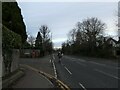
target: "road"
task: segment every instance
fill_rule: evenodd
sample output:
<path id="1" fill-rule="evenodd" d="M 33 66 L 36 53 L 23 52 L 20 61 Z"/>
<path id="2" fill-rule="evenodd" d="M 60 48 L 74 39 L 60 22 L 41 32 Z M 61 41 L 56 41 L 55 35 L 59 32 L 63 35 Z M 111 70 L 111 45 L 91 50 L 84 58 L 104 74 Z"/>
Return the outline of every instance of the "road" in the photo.
<path id="1" fill-rule="evenodd" d="M 120 67 L 118 67 L 118 63 L 107 60 L 102 60 L 104 59 L 99 60 L 95 58 L 85 58 L 81 57 L 69 56 L 64 55 L 62 59 L 62 64 L 59 64 L 58 62 L 58 58 L 56 54 L 53 54 L 53 58 L 54 64 L 55 67 L 53 67 L 51 63 L 51 59 L 50 56 L 44 57 L 45 58 L 35 59 L 29 59 L 31 58 L 25 59 L 21 59 L 19 63 L 21 64 L 25 64 L 37 69 L 45 72 L 51 75 L 56 77 L 65 83 L 66 84 L 71 88 L 80 88 L 84 90 L 87 90 L 89 88 L 117 88 L 118 86 L 118 80 L 120 80 L 120 77 L 118 77 L 118 70 L 120 70 Z M 56 70 L 57 76 L 55 75 Z M 53 69 L 57 69 L 55 70 Z"/>
<path id="2" fill-rule="evenodd" d="M 71 88 L 83 88 L 81 89 L 86 90 L 88 88 L 118 88 L 118 80 L 120 80 L 120 77 L 118 77 L 118 70 L 120 70 L 120 67 L 118 67 L 118 63 L 116 63 L 111 61 L 105 60 L 107 61 L 101 60 L 102 61 L 90 58 L 81 58 L 70 56 L 63 56 L 62 60 L 62 64 L 59 64 L 58 61 L 57 55 L 53 55 L 54 59 L 55 66 L 57 71 L 58 78 L 65 83 Z"/>

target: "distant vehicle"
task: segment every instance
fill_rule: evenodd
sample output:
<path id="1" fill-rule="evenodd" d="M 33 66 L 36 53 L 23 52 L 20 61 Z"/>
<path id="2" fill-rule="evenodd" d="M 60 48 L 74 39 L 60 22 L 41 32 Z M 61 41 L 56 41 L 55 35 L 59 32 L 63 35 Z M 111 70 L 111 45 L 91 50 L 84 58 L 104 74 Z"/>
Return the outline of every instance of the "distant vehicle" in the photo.
<path id="1" fill-rule="evenodd" d="M 26 57 L 31 57 L 31 53 L 27 52 L 25 52 L 24 55 Z"/>

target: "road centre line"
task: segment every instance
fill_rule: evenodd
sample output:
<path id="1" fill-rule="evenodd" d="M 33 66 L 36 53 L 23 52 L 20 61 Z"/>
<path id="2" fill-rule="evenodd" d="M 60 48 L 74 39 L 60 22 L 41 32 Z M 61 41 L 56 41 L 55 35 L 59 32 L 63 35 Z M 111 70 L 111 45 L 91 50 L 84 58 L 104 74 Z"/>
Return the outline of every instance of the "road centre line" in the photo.
<path id="1" fill-rule="evenodd" d="M 120 67 L 116 67 L 116 69 L 120 69 Z"/>
<path id="2" fill-rule="evenodd" d="M 97 64 L 98 65 L 105 66 L 105 64 L 101 64 L 93 61 L 90 61 L 90 63 Z"/>
<path id="3" fill-rule="evenodd" d="M 73 59 L 70 61 L 74 61 L 79 60 L 81 62 L 85 62 L 85 60 L 76 58 L 69 57 L 65 56 L 65 58 L 69 59 Z"/>
<path id="4" fill-rule="evenodd" d="M 78 84 L 85 90 L 88 90 L 79 82 Z"/>
<path id="5" fill-rule="evenodd" d="M 72 74 L 70 70 L 66 67 L 63 67 L 69 72 L 67 73 Z"/>
<path id="6" fill-rule="evenodd" d="M 113 66 L 109 66 L 105 64 L 98 63 L 93 61 L 89 61 L 90 63 L 102 66 L 109 68 L 116 69 L 118 69 L 116 70 L 120 69 L 120 67 L 116 66 L 117 67 Z M 66 58 L 72 61 L 76 61 L 79 60 L 81 62 L 85 62 L 86 60 L 77 59 L 68 57 L 69 56 L 65 56 L 65 58 Z M 73 60 L 71 60 L 71 59 L 72 59 Z"/>
<path id="7" fill-rule="evenodd" d="M 82 63 L 78 62 L 75 62 L 81 65 L 86 67 L 86 65 Z"/>
<path id="8" fill-rule="evenodd" d="M 84 62 L 86 61 L 82 59 L 78 59 L 79 61 Z"/>
<path id="9" fill-rule="evenodd" d="M 89 62 L 95 64 L 102 66 L 109 68 L 118 69 L 120 69 L 120 67 L 107 66 L 106 64 L 103 64 L 92 61 Z"/>
<path id="10" fill-rule="evenodd" d="M 106 65 L 107 64 L 103 64 L 92 61 L 88 61 L 91 63 L 102 66 L 109 68 L 116 69 L 120 69 L 120 67 L 116 67 L 118 66 L 115 67 Z M 68 59 L 69 59 L 72 61 L 80 60 L 78 61 L 82 62 L 85 62 L 85 60 L 79 59 L 71 58 L 67 56 L 64 57 Z M 73 60 L 71 60 L 71 59 L 72 59 Z"/>
<path id="11" fill-rule="evenodd" d="M 97 69 L 93 69 L 96 71 L 103 74 L 116 79 L 120 79 L 119 77 L 114 76 L 110 74 Z"/>

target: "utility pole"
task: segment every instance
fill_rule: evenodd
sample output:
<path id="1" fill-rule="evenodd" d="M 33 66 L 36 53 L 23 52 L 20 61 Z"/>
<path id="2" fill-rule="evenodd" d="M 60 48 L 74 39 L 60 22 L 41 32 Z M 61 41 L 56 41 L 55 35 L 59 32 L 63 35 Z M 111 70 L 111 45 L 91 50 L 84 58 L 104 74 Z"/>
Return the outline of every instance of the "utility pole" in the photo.
<path id="1" fill-rule="evenodd" d="M 51 34 L 51 43 L 52 41 L 52 32 Z"/>
<path id="2" fill-rule="evenodd" d="M 53 53 L 53 50 L 52 49 L 53 48 L 52 44 L 53 46 L 52 41 L 52 31 L 51 33 L 51 50 L 52 50 L 51 53 Z"/>
<path id="3" fill-rule="evenodd" d="M 118 37 L 120 43 L 120 0 L 118 3 Z"/>

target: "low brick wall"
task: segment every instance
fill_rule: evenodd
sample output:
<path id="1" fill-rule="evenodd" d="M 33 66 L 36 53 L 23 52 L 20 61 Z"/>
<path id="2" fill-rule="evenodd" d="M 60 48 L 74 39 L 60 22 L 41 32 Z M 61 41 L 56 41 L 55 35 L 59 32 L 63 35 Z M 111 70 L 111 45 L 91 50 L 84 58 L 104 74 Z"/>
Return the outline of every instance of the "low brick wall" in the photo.
<path id="1" fill-rule="evenodd" d="M 11 72 L 12 72 L 18 69 L 19 67 L 18 60 L 19 62 L 19 50 L 17 49 L 13 49 L 12 58 L 11 68 Z M 3 76 L 6 74 L 5 67 L 3 60 L 1 60 L 2 66 L 2 71 L 1 69 L 2 73 L 2 77 Z"/>
<path id="2" fill-rule="evenodd" d="M 19 67 L 19 62 L 18 64 L 20 54 L 18 49 L 14 49 L 13 52 L 12 56 L 13 60 L 11 66 L 11 72 L 12 72 L 18 69 Z"/>

